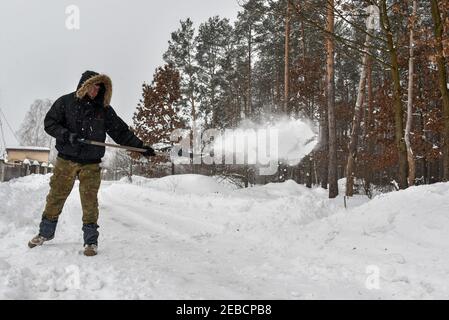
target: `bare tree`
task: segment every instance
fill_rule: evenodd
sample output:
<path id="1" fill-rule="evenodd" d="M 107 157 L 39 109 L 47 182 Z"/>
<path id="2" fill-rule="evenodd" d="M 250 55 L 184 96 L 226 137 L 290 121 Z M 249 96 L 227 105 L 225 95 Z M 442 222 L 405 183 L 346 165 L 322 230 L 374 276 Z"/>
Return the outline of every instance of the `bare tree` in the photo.
<path id="1" fill-rule="evenodd" d="M 52 104 L 52 102 L 48 99 L 43 100 L 37 99 L 32 104 L 24 119 L 18 132 L 19 139 L 21 144 L 27 146 L 49 147 L 50 142 L 50 138 L 44 130 L 44 119 L 46 115 Z"/>
<path id="2" fill-rule="evenodd" d="M 374 23 L 368 20 L 367 27 L 366 37 L 364 45 L 365 54 L 364 52 L 362 63 L 356 102 L 352 124 L 352 129 L 349 146 L 346 170 L 347 179 L 346 182 L 346 196 L 353 196 L 353 191 L 357 151 L 358 140 L 362 115 L 364 99 L 366 88 L 367 70 L 369 59 L 369 48 L 371 40 L 370 32 L 372 32 L 374 28 Z M 371 20 L 371 17 L 367 18 Z"/>
<path id="3" fill-rule="evenodd" d="M 33 103 L 27 113 L 17 133 L 21 145 L 26 146 L 45 147 L 50 149 L 50 162 L 56 158 L 55 139 L 47 134 L 44 129 L 44 121 L 46 114 L 52 105 L 52 101 L 48 99 L 36 99 Z"/>
<path id="4" fill-rule="evenodd" d="M 127 151 L 117 150 L 113 153 L 112 157 L 108 163 L 107 169 L 113 172 L 111 177 L 113 180 L 117 180 L 125 176 L 127 176 L 130 181 L 133 174 L 132 169 L 133 160 Z"/>

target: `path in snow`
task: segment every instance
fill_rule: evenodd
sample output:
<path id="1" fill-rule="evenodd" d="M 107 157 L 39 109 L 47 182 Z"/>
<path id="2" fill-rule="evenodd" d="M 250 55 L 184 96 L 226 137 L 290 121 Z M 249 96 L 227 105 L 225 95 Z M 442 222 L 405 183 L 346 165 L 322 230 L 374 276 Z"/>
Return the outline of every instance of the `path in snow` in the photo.
<path id="1" fill-rule="evenodd" d="M 124 181 L 103 183 L 100 193 L 100 232 L 99 255 L 92 258 L 82 256 L 81 210 L 77 185 L 68 200 L 60 220 L 55 240 L 31 251 L 26 245 L 37 229 L 48 188 L 49 175 L 25 177 L 8 183 L 0 183 L 0 278 L 0 298 L 13 299 L 308 299 L 449 298 L 447 258 L 449 230 L 448 202 L 449 184 L 419 187 L 378 197 L 368 202 L 366 198 L 356 197 L 349 202 L 350 210 L 344 210 L 342 198 L 328 200 L 326 190 L 308 189 L 291 181 L 236 191 L 208 177 L 190 175 L 151 179 L 135 177 L 133 185 Z M 369 290 L 365 284 L 376 284 L 375 271 L 379 272 L 378 289 Z"/>

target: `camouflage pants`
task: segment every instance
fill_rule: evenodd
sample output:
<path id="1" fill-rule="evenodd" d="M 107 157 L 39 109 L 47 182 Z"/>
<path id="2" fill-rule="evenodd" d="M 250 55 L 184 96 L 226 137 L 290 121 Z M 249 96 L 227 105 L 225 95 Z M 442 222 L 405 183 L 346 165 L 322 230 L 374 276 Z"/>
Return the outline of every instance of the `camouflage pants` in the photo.
<path id="1" fill-rule="evenodd" d="M 77 176 L 80 182 L 79 187 L 80 195 L 83 213 L 83 224 L 97 224 L 99 212 L 98 207 L 98 200 L 97 196 L 101 181 L 101 169 L 99 164 L 81 164 L 66 160 L 58 157 L 50 182 L 50 191 L 48 195 L 43 217 L 51 221 L 57 221 L 62 211 L 65 202 L 72 190 Z"/>

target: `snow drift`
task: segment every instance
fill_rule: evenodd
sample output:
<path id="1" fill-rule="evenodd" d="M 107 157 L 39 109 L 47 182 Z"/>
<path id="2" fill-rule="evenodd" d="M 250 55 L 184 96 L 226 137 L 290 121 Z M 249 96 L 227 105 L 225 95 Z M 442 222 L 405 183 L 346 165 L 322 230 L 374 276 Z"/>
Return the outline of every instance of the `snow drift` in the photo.
<path id="1" fill-rule="evenodd" d="M 190 175 L 150 179 L 133 176 L 133 181 L 104 182 L 100 191 L 100 233 L 99 256 L 92 258 L 82 256 L 81 209 L 76 185 L 62 213 L 55 239 L 42 247 L 29 250 L 26 243 L 36 232 L 45 202 L 50 176 L 35 175 L 0 184 L 0 299 L 289 299 L 428 299 L 449 297 L 448 251 L 449 247 L 449 183 L 411 188 L 407 190 L 378 196 L 372 200 L 359 196 L 349 200 L 348 209 L 344 209 L 342 197 L 329 201 L 326 190 L 308 189 L 292 181 L 236 190 L 209 177 Z"/>

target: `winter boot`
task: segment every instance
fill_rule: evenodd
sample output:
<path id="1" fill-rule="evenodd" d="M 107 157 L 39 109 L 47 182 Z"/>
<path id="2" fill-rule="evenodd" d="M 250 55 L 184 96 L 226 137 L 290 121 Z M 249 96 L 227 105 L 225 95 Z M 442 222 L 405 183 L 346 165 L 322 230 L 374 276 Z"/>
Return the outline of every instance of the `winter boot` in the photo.
<path id="1" fill-rule="evenodd" d="M 37 246 L 41 246 L 44 242 L 52 240 L 54 237 L 56 228 L 58 221 L 56 220 L 53 221 L 48 219 L 44 217 L 43 216 L 39 227 L 39 234 L 36 236 L 31 240 L 30 240 L 28 244 L 29 248 L 33 248 Z"/>
<path id="2" fill-rule="evenodd" d="M 55 232 L 57 226 L 58 220 L 51 220 L 47 218 L 43 217 L 42 218 L 39 228 L 40 228 L 39 233 L 39 235 L 43 236 L 45 238 L 49 239 L 49 240 L 54 238 Z"/>
<path id="3" fill-rule="evenodd" d="M 93 244 L 89 245 L 85 245 L 84 248 L 84 255 L 87 256 L 93 256 L 97 255 L 97 245 Z"/>
<path id="4" fill-rule="evenodd" d="M 100 227 L 96 224 L 84 224 L 82 229 L 84 234 L 84 255 L 89 256 L 95 256 L 97 253 L 98 242 L 99 232 L 96 230 Z"/>
<path id="5" fill-rule="evenodd" d="M 42 236 L 39 234 L 29 241 L 28 246 L 30 248 L 34 248 L 34 247 L 43 245 L 44 242 L 54 239 L 52 238 L 46 238 Z"/>

